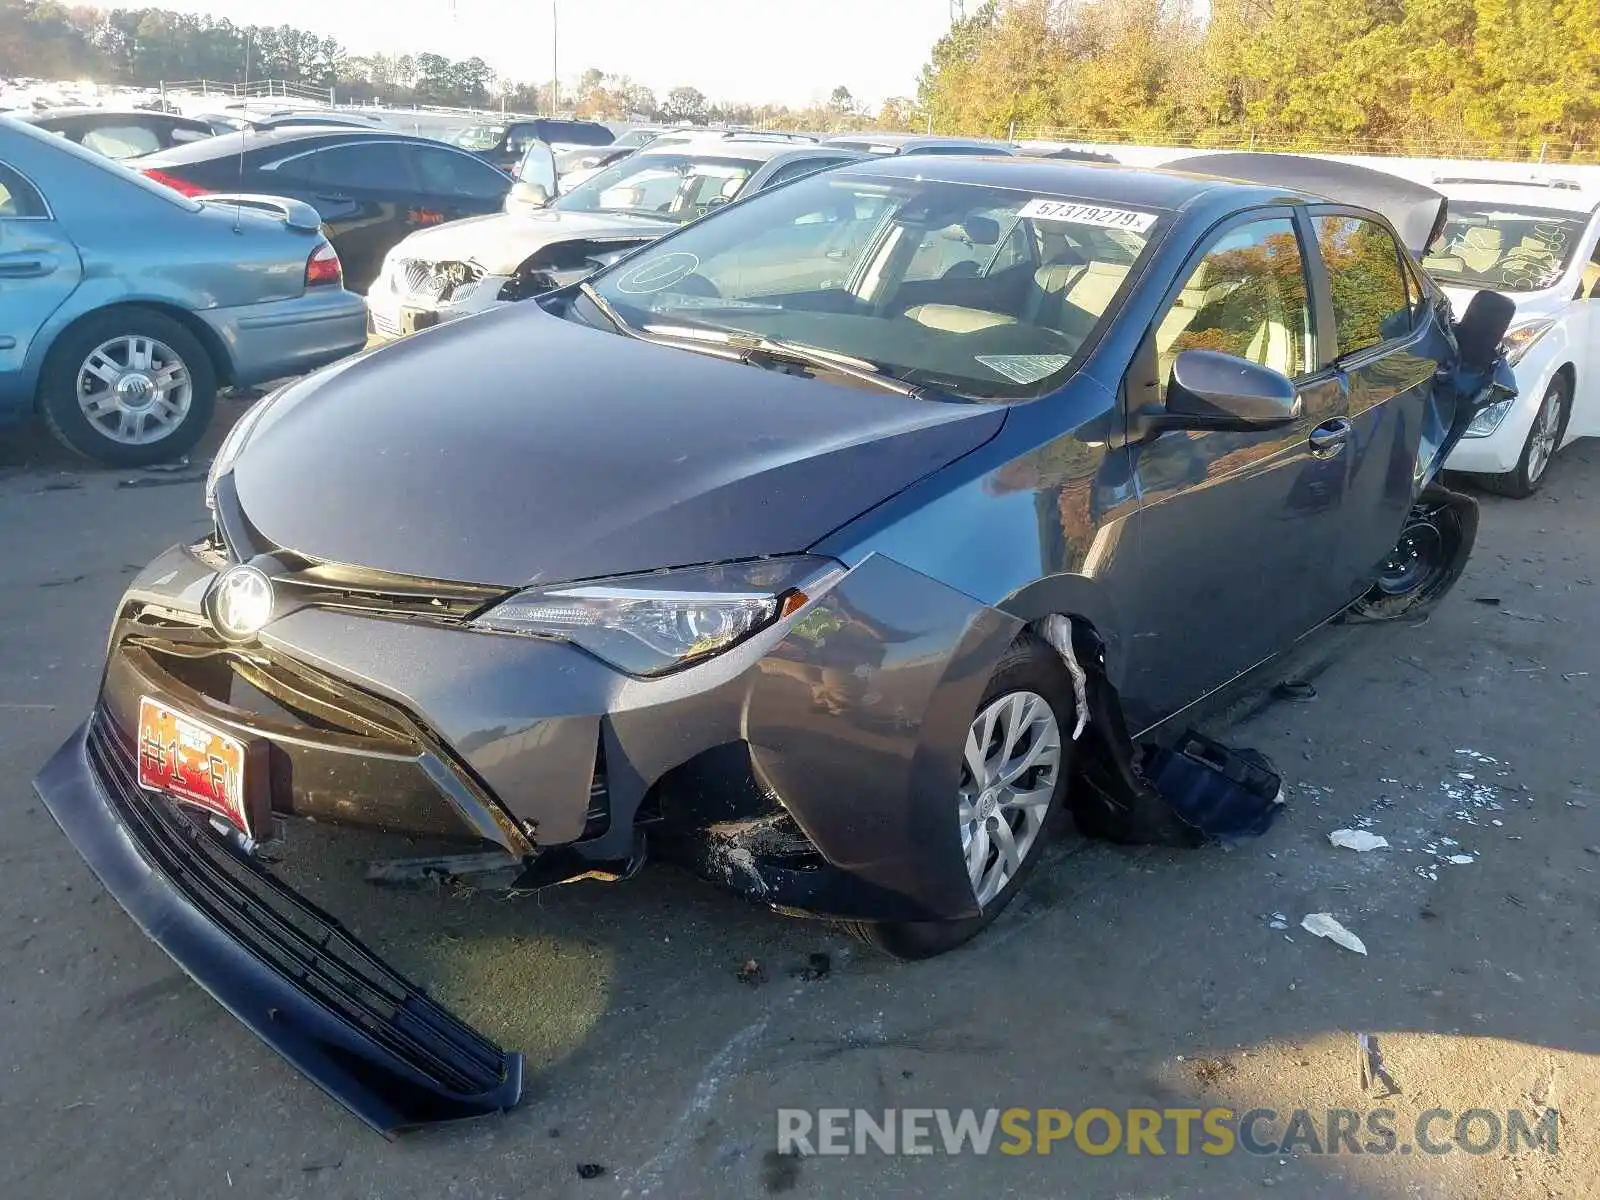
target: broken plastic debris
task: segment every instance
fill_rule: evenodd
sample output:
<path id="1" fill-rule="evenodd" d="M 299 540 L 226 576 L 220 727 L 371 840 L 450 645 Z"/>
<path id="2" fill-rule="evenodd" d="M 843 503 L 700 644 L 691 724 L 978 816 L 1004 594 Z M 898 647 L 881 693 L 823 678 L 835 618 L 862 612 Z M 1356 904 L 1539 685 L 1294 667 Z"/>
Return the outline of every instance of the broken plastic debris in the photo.
<path id="1" fill-rule="evenodd" d="M 1360 853 L 1380 848 L 1386 848 L 1390 845 L 1385 837 L 1373 834 L 1363 829 L 1338 829 L 1329 834 L 1329 840 L 1335 847 L 1351 849 Z"/>
<path id="2" fill-rule="evenodd" d="M 1054 613 L 1039 624 L 1041 634 L 1063 659 L 1073 684 L 1077 714 L 1071 740 L 1078 741 L 1088 722 L 1087 676 L 1076 657 L 1072 643 L 1072 624 L 1070 618 Z"/>
<path id="3" fill-rule="evenodd" d="M 1301 927 L 1308 933 L 1331 940 L 1345 949 L 1365 956 L 1367 951 L 1363 941 L 1328 913 L 1312 913 L 1302 918 Z"/>

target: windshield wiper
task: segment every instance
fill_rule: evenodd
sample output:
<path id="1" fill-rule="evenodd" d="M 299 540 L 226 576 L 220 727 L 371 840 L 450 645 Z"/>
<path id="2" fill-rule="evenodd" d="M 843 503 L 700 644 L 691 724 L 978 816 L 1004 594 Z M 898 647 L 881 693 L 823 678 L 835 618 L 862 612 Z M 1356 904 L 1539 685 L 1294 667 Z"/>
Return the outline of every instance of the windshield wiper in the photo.
<path id="1" fill-rule="evenodd" d="M 647 335 L 706 343 L 738 350 L 745 361 L 756 363 L 761 361 L 793 363 L 833 372 L 908 397 L 920 397 L 921 389 L 892 377 L 873 362 L 826 349 L 749 333 L 689 326 L 651 324 L 643 330 Z"/>
<path id="2" fill-rule="evenodd" d="M 642 333 L 626 321 L 614 307 L 586 281 L 581 281 L 578 285 L 578 290 L 587 299 L 621 332 L 632 337 L 643 337 Z"/>

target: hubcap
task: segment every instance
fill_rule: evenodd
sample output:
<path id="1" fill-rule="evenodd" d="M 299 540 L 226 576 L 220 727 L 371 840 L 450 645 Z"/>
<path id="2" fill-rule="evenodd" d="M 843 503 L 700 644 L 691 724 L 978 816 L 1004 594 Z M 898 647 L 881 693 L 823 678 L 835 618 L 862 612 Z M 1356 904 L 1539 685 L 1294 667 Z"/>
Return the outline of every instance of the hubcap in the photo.
<path id="1" fill-rule="evenodd" d="M 1527 474 L 1530 482 L 1538 480 L 1542 475 L 1555 451 L 1560 428 L 1562 406 L 1559 385 L 1552 385 L 1544 400 L 1531 434 L 1528 457 Z"/>
<path id="2" fill-rule="evenodd" d="M 997 698 L 977 715 L 966 738 L 958 806 L 962 845 L 970 882 L 980 907 L 990 905 L 1018 872 L 1041 833 L 1060 770 L 1061 738 L 1058 724 L 1049 703 L 1035 693 L 1020 690 Z"/>
<path id="3" fill-rule="evenodd" d="M 142 445 L 160 441 L 170 435 L 186 418 L 194 394 L 187 365 L 177 353 L 160 340 L 139 336 L 124 336 L 104 342 L 85 358 L 76 376 L 77 405 L 95 431 L 115 442 L 127 445 Z"/>

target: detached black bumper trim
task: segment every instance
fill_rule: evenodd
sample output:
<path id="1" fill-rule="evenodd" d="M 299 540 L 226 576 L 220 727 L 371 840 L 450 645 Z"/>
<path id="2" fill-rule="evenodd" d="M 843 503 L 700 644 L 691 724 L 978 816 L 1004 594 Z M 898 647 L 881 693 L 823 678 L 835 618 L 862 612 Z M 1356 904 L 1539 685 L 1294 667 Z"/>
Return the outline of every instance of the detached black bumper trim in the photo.
<path id="1" fill-rule="evenodd" d="M 386 1135 L 422 1125 L 491 1114 L 513 1108 L 521 1097 L 522 1056 L 503 1051 L 410 983 L 329 916 L 261 867 L 244 859 L 167 802 L 139 788 L 131 744 L 103 713 L 97 713 L 68 740 L 35 780 L 35 790 L 93 871 L 144 932 L 237 1018 L 359 1118 Z"/>

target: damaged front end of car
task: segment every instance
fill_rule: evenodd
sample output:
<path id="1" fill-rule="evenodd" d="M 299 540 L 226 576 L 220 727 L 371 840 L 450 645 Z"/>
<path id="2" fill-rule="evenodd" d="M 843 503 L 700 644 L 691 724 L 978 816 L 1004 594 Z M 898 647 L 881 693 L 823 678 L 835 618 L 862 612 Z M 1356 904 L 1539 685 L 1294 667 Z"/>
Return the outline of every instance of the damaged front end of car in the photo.
<path id="1" fill-rule="evenodd" d="M 526 300 L 575 283 L 612 264 L 644 243 L 638 239 L 573 239 L 550 243 L 513 267 L 494 270 L 477 258 L 428 259 L 402 256 L 389 262 L 384 275 L 389 296 L 387 303 L 369 305 L 373 318 L 373 331 L 381 337 L 396 338 L 508 303 Z"/>

